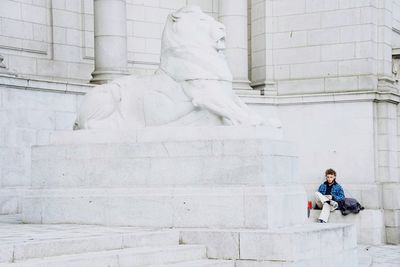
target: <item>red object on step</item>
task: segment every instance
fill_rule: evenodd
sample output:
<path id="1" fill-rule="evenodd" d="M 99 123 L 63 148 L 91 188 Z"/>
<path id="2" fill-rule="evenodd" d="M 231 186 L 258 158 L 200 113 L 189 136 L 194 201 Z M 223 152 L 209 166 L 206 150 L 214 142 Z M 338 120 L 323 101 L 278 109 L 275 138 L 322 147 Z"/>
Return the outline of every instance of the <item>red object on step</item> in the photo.
<path id="1" fill-rule="evenodd" d="M 307 206 L 307 216 L 309 219 L 310 215 L 310 211 L 312 208 L 312 201 L 308 201 Z"/>

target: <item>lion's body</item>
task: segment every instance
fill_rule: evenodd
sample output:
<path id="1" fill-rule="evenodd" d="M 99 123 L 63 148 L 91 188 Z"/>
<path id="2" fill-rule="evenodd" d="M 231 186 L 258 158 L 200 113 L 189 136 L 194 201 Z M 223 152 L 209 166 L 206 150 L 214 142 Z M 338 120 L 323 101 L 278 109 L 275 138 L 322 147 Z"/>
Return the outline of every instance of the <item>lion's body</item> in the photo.
<path id="1" fill-rule="evenodd" d="M 254 125 L 261 124 L 262 120 L 245 105 L 241 101 L 232 91 L 232 77 L 225 58 L 218 47 L 225 34 L 223 25 L 206 15 L 196 8 L 184 8 L 169 16 L 163 34 L 160 67 L 153 76 L 128 76 L 119 78 L 109 83 L 95 87 L 83 100 L 75 125 L 77 129 L 105 129 L 138 128 L 151 126 L 174 125 L 207 125 L 240 124 Z"/>

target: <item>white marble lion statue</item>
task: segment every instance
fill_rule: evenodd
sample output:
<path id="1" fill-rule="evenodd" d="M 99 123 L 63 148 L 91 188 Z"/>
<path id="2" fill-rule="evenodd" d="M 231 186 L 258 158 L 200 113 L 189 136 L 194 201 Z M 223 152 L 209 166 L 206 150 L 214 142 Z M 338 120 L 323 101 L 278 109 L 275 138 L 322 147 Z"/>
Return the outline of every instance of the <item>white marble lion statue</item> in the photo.
<path id="1" fill-rule="evenodd" d="M 84 97 L 73 129 L 111 129 L 138 128 L 156 126 L 195 126 L 218 125 L 263 125 L 263 120 L 243 103 L 234 93 L 232 87 L 232 76 L 223 52 L 224 48 L 225 29 L 223 25 L 204 13 L 198 7 L 192 6 L 183 8 L 169 15 L 163 32 L 160 65 L 154 75 L 142 76 L 132 75 L 118 78 L 109 83 L 97 86 Z"/>

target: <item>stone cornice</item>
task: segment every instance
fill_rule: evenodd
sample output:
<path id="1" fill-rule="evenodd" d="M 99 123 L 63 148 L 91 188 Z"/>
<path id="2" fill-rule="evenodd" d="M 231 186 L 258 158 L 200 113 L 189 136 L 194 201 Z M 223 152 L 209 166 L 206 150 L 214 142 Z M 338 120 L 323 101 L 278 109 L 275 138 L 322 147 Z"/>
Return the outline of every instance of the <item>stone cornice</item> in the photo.
<path id="1" fill-rule="evenodd" d="M 91 84 L 70 83 L 70 82 L 55 81 L 42 79 L 36 79 L 17 77 L 12 76 L 8 75 L 0 75 L 0 87 L 12 88 L 17 89 L 26 90 L 41 91 L 45 91 L 61 93 L 75 94 L 82 95 L 87 93 L 89 90 L 95 86 Z"/>
<path id="2" fill-rule="evenodd" d="M 388 92 L 370 91 L 354 91 L 350 92 L 326 93 L 306 94 L 273 96 L 240 96 L 246 103 L 253 104 L 281 105 L 307 104 L 320 103 L 357 102 L 390 102 L 396 104 L 400 103 L 400 95 L 395 93 Z"/>

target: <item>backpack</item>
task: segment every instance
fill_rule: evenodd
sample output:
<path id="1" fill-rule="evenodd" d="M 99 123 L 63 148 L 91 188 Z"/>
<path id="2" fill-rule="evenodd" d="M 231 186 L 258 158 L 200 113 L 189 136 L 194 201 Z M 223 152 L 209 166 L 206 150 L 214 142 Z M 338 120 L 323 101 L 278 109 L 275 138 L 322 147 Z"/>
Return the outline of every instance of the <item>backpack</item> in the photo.
<path id="1" fill-rule="evenodd" d="M 340 209 L 343 216 L 347 215 L 351 213 L 357 214 L 358 213 L 365 208 L 355 199 L 353 198 L 345 198 L 342 203 L 342 204 Z"/>

